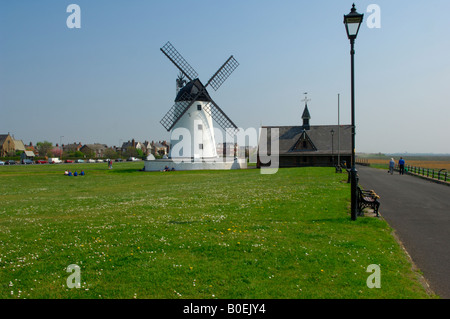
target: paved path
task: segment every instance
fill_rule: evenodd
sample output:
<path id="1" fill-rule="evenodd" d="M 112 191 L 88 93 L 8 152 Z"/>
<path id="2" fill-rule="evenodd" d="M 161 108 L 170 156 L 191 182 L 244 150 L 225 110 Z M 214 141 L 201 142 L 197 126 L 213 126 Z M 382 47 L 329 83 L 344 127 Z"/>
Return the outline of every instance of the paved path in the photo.
<path id="1" fill-rule="evenodd" d="M 361 166 L 357 166 L 360 186 L 365 189 L 373 189 L 381 197 L 380 213 L 394 230 L 418 268 L 422 271 L 432 290 L 442 298 L 449 299 L 450 295 L 450 187 L 425 180 L 417 177 L 406 175 L 400 175 L 396 171 L 393 175 L 387 174 L 387 170 L 378 169 Z"/>

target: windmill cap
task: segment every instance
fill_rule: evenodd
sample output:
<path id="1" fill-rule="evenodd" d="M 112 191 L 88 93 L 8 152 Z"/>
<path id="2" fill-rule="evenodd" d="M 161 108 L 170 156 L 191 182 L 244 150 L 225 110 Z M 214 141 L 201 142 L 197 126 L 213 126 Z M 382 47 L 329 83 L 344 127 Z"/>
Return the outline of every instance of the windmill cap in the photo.
<path id="1" fill-rule="evenodd" d="M 194 79 L 186 84 L 185 86 L 181 88 L 176 97 L 175 102 L 186 101 L 192 101 L 195 97 L 195 101 L 203 101 L 210 102 L 211 98 L 208 93 L 199 79 Z M 203 92 L 196 98 L 197 94 L 203 89 Z"/>

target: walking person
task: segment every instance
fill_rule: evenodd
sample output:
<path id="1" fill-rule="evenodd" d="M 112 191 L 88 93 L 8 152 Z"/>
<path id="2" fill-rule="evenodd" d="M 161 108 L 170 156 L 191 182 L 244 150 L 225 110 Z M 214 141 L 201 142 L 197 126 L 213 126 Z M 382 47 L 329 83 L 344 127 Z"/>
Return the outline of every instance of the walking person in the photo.
<path id="1" fill-rule="evenodd" d="M 398 163 L 399 165 L 399 174 L 402 175 L 404 174 L 404 170 L 405 162 L 403 158 L 401 156 L 400 159 Z"/>
<path id="2" fill-rule="evenodd" d="M 393 158 L 392 157 L 389 163 L 389 171 L 388 171 L 392 176 L 393 174 L 395 164 L 395 162 Z"/>

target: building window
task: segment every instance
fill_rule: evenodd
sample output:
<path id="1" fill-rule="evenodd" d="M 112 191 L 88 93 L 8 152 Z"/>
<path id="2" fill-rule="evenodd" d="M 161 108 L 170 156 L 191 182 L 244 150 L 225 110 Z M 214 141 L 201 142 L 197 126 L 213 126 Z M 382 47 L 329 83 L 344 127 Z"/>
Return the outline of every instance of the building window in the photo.
<path id="1" fill-rule="evenodd" d="M 307 142 L 305 141 L 303 141 L 302 145 L 303 143 L 303 149 L 306 149 L 307 147 Z"/>
<path id="2" fill-rule="evenodd" d="M 198 111 L 202 110 L 202 106 L 201 105 L 197 105 L 197 110 L 200 110 Z"/>
<path id="3" fill-rule="evenodd" d="M 203 128 L 202 124 L 198 124 L 198 130 L 203 130 Z"/>
<path id="4" fill-rule="evenodd" d="M 203 144 L 201 144 L 203 143 L 199 144 L 199 149 L 202 150 L 203 150 Z"/>

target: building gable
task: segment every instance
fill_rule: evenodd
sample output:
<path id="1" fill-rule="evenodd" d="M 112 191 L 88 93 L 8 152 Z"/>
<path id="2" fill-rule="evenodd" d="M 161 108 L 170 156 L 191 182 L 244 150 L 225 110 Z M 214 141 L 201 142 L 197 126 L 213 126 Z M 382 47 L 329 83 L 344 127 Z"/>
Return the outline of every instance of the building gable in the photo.
<path id="1" fill-rule="evenodd" d="M 317 151 L 316 147 L 308 135 L 306 131 L 303 131 L 298 139 L 293 146 L 289 150 L 289 152 L 293 152 L 310 151 Z"/>
<path id="2" fill-rule="evenodd" d="M 11 136 L 12 135 L 6 134 L 2 134 L 4 135 L 0 135 L 0 156 L 7 156 L 7 154 L 15 151 L 15 146 L 14 141 Z"/>

